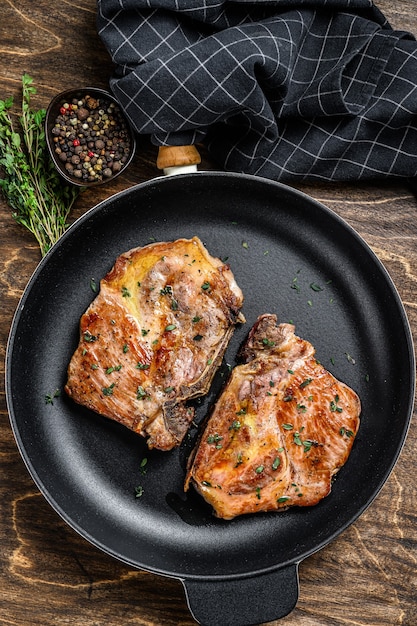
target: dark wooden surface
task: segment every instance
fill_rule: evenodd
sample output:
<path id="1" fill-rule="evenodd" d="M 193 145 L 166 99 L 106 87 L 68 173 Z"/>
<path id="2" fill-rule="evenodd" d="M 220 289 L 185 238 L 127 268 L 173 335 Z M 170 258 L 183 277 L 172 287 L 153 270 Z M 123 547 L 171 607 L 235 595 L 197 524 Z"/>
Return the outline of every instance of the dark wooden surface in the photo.
<path id="1" fill-rule="evenodd" d="M 21 626 L 70 625 L 75 626 L 127 625 L 156 626 L 191 626 L 195 623 L 188 612 L 181 584 L 177 581 L 130 569 L 95 549 L 69 528 L 48 505 L 33 483 L 20 457 L 8 420 L 3 381 L 6 342 L 13 314 L 26 283 L 40 259 L 39 251 L 30 234 L 14 223 L 9 207 L 0 198 L 0 355 L 1 359 L 0 414 L 0 625 Z M 417 486 L 416 475 L 417 427 L 413 421 L 400 459 L 381 493 L 367 511 L 333 543 L 301 564 L 299 602 L 292 614 L 278 622 L 284 626 L 415 626 L 417 622 Z M 2 0 L 0 14 L 0 98 L 12 95 L 19 97 L 20 77 L 24 71 L 33 76 L 38 90 L 34 105 L 44 108 L 57 92 L 77 85 L 93 85 L 106 88 L 111 69 L 108 57 L 95 32 L 95 1 Z M 395 282 L 405 306 L 415 339 L 417 334 L 417 199 L 407 186 L 397 183 L 306 186 L 302 189 L 338 213 L 361 234 L 382 261 Z M 94 204 L 117 191 L 156 176 L 155 150 L 146 139 L 140 139 L 136 158 L 128 172 L 109 185 L 84 193 L 78 201 L 72 215 L 73 220 Z M 414 0 L 380 0 L 378 4 L 395 27 L 417 33 L 417 8 Z M 215 166 L 204 157 L 203 168 L 210 169 Z"/>

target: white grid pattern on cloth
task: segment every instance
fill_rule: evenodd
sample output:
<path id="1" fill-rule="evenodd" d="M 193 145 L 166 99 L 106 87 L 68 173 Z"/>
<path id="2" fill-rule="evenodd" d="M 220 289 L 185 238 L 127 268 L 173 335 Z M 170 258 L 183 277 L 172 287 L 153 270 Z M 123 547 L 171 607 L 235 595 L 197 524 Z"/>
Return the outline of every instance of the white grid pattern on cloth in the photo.
<path id="1" fill-rule="evenodd" d="M 139 134 L 150 134 L 155 144 L 174 145 L 205 141 L 214 158 L 226 169 L 256 174 L 279 180 L 343 180 L 417 176 L 417 45 L 412 35 L 392 30 L 371 0 L 266 0 L 259 2 L 211 0 L 98 0 L 98 31 L 117 68 L 110 86 Z"/>

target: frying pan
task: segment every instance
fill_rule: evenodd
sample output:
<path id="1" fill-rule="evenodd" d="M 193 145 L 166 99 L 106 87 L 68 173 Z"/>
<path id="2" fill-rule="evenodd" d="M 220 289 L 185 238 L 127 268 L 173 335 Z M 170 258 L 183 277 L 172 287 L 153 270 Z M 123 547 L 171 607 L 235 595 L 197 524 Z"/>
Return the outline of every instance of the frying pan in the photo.
<path id="1" fill-rule="evenodd" d="M 6 391 L 11 423 L 20 452 L 34 481 L 52 506 L 72 528 L 95 546 L 132 567 L 182 580 L 193 617 L 206 626 L 244 626 L 278 619 L 290 613 L 298 599 L 298 563 L 333 540 L 353 522 L 375 498 L 390 473 L 403 446 L 412 412 L 415 380 L 414 355 L 410 330 L 400 298 L 384 267 L 358 234 L 332 211 L 302 193 L 281 184 L 248 175 L 210 172 L 159 178 L 128 189 L 98 204 L 75 222 L 37 267 L 24 293 L 13 320 L 6 357 Z M 117 255 L 137 245 L 198 235 L 212 254 L 227 259 L 246 297 L 243 310 L 248 322 L 236 330 L 208 395 L 197 403 L 196 420 L 181 447 L 168 453 L 147 450 L 143 440 L 120 425 L 76 405 L 63 393 L 47 404 L 44 397 L 64 387 L 67 365 L 77 344 L 79 319 L 93 298 L 91 278 L 97 283 L 111 268 Z M 280 321 L 293 321 L 297 333 L 315 346 L 317 357 L 334 375 L 356 389 L 362 401 L 362 423 L 349 460 L 338 474 L 330 495 L 313 508 L 291 508 L 285 512 L 242 516 L 228 522 L 214 518 L 208 505 L 192 490 L 185 495 L 183 485 L 186 464 L 201 423 L 219 393 L 241 345 L 258 314 L 276 312 Z M 147 458 L 146 471 L 139 469 L 143 458 Z M 138 484 L 144 493 L 135 498 Z"/>

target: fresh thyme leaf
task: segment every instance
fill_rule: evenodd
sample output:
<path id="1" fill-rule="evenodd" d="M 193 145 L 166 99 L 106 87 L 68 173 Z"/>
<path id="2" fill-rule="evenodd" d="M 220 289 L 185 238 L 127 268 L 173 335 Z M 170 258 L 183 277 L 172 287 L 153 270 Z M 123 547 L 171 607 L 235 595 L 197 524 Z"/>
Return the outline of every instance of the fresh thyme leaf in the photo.
<path id="1" fill-rule="evenodd" d="M 22 77 L 22 91 L 21 114 L 17 116 L 18 126 L 11 111 L 14 103 L 12 97 L 0 101 L 0 188 L 5 199 L 12 210 L 12 215 L 16 222 L 26 228 L 34 235 L 43 256 L 67 229 L 69 213 L 81 189 L 63 183 L 48 154 L 44 128 L 45 109 L 35 110 L 31 107 L 31 97 L 36 94 L 36 89 L 33 85 L 33 79 L 26 73 Z"/>

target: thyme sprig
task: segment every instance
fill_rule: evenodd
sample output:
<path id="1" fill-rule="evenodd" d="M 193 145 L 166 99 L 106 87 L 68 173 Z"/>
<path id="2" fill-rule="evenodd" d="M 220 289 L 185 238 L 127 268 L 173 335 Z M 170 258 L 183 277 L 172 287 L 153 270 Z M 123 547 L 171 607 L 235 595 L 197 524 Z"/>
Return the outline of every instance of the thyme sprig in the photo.
<path id="1" fill-rule="evenodd" d="M 33 85 L 33 79 L 25 73 L 22 77 L 22 98 L 20 116 L 11 111 L 14 103 L 12 97 L 0 101 L 0 187 L 5 199 L 13 211 L 12 215 L 16 222 L 29 230 L 35 236 L 43 257 L 69 226 L 67 222 L 71 208 L 79 193 L 80 189 L 63 183 L 51 161 L 47 149 L 44 126 L 46 111 L 43 109 L 35 110 L 31 108 L 31 97 L 38 92 Z"/>

